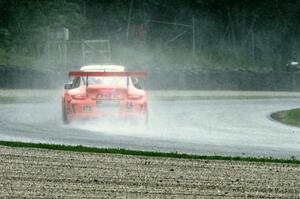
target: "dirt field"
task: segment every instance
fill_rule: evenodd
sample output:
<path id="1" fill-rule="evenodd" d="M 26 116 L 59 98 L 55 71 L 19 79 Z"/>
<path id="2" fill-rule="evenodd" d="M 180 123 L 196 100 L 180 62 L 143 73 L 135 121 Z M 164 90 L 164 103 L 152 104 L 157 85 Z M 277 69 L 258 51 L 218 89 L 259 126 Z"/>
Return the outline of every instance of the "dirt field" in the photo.
<path id="1" fill-rule="evenodd" d="M 155 158 L 108 154 L 81 153 L 38 149 L 13 148 L 0 146 L 0 198 L 251 198 L 300 198 L 300 165 L 269 163 L 257 163 L 225 161 L 173 159 L 169 158 Z"/>

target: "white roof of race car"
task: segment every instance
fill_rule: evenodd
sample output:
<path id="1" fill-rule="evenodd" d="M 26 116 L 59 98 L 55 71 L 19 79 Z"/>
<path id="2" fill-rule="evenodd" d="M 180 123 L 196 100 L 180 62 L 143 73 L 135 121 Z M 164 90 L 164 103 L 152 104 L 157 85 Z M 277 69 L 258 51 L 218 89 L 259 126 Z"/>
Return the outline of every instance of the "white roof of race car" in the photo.
<path id="1" fill-rule="evenodd" d="M 103 72 L 101 71 L 106 72 L 121 72 L 125 71 L 125 67 L 124 66 L 116 65 L 88 65 L 86 66 L 82 66 L 80 69 L 80 71 L 96 71 Z"/>

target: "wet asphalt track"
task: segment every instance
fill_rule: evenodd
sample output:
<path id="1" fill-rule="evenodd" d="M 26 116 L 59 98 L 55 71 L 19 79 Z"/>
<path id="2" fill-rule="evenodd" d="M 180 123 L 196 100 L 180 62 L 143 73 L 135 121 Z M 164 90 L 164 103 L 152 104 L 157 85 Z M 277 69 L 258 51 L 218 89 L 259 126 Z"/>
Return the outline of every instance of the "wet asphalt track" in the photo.
<path id="1" fill-rule="evenodd" d="M 61 120 L 60 99 L 54 96 L 49 102 L 43 103 L 10 103 L 0 104 L 0 140 L 6 140 L 51 143 L 94 146 L 103 147 L 112 147 L 147 150 L 164 151 L 173 151 L 202 154 L 209 154 L 253 156 L 268 156 L 289 158 L 293 156 L 300 159 L 300 128 L 288 126 L 272 121 L 268 115 L 275 111 L 300 107 L 300 98 L 290 98 L 282 99 L 278 98 L 242 99 L 199 99 L 163 100 L 150 96 L 150 121 L 147 128 L 133 124 L 106 119 L 102 121 L 91 121 L 73 124 L 68 126 L 63 124 Z"/>

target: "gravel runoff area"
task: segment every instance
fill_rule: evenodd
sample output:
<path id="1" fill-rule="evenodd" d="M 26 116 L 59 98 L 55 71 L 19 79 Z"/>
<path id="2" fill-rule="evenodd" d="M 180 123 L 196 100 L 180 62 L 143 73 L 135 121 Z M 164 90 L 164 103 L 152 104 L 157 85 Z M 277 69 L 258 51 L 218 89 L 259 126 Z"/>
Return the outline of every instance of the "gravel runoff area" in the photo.
<path id="1" fill-rule="evenodd" d="M 264 163 L 212 160 L 195 160 L 168 158 L 133 156 L 113 154 L 91 153 L 84 153 L 28 148 L 15 148 L 0 146 L 0 198 L 131 198 L 237 198 L 300 198 L 300 165 L 294 164 Z"/>

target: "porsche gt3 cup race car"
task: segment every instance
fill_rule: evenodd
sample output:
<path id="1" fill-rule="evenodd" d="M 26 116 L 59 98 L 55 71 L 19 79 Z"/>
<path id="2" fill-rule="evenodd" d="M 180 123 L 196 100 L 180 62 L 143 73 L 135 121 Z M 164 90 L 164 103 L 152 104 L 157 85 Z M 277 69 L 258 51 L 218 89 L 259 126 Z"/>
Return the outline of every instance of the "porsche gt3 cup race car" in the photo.
<path id="1" fill-rule="evenodd" d="M 97 118 L 102 118 L 106 116 L 129 119 L 127 118 L 138 119 L 147 122 L 148 118 L 148 101 L 147 94 L 141 87 L 138 81 L 138 77 L 144 77 L 146 72 L 126 72 L 124 66 L 110 65 L 90 65 L 81 67 L 79 71 L 73 71 L 69 72 L 70 83 L 65 84 L 65 91 L 62 100 L 62 111 L 64 124 L 75 120 Z"/>

